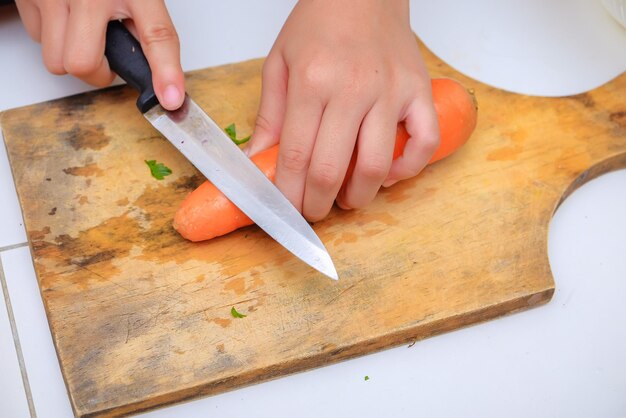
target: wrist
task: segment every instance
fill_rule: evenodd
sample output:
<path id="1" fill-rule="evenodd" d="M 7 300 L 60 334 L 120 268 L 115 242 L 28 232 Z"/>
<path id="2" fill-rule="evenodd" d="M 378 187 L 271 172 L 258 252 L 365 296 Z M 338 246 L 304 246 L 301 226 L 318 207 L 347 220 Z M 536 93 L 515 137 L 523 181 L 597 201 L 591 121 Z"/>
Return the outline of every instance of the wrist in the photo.
<path id="1" fill-rule="evenodd" d="M 361 17 L 379 16 L 384 18 L 385 16 L 400 20 L 409 20 L 409 0 L 298 0 L 297 5 L 306 7 L 307 9 L 322 12 L 329 17 L 342 17 L 344 16 L 352 21 L 357 20 Z M 346 24 L 351 22 L 347 21 Z"/>

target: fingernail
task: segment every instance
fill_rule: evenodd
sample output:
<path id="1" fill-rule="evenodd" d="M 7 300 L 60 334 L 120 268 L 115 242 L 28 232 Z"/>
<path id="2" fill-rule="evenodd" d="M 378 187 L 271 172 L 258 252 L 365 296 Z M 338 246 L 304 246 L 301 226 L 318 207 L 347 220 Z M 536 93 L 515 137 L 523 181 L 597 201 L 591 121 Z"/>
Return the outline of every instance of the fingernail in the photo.
<path id="1" fill-rule="evenodd" d="M 382 185 L 383 187 L 387 188 L 397 183 L 397 180 L 391 179 L 387 179 Z"/>
<path id="2" fill-rule="evenodd" d="M 254 140 L 254 135 L 253 138 L 251 138 L 249 142 L 247 142 L 243 150 L 244 153 L 249 157 L 256 155 L 254 154 L 260 151 L 256 145 L 255 146 L 256 142 Z"/>
<path id="3" fill-rule="evenodd" d="M 343 210 L 351 210 L 352 208 L 347 205 L 344 204 L 337 200 L 336 199 L 336 203 L 339 208 Z"/>
<path id="4" fill-rule="evenodd" d="M 180 106 L 181 102 L 181 94 L 177 87 L 173 85 L 168 85 L 165 89 L 163 93 L 163 103 L 161 103 L 164 108 L 171 110 L 175 109 Z"/>

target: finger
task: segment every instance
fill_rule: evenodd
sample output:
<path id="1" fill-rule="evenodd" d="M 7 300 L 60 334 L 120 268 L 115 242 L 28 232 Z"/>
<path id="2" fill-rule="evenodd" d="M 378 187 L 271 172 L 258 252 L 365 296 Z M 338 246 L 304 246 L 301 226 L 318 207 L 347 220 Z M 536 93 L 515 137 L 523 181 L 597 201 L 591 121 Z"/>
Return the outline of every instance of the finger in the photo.
<path id="1" fill-rule="evenodd" d="M 41 42 L 41 16 L 38 8 L 29 0 L 17 0 L 16 4 L 20 18 L 24 25 L 27 32 L 32 39 L 37 42 Z"/>
<path id="2" fill-rule="evenodd" d="M 79 1 L 73 2 L 69 14 L 65 38 L 64 65 L 67 72 L 94 86 L 101 87 L 108 86 L 113 80 L 115 76 L 110 67 L 104 55 L 106 30 L 110 14 L 108 7 L 108 2 L 87 2 Z"/>
<path id="3" fill-rule="evenodd" d="M 385 104 L 376 104 L 365 117 L 359 131 L 357 143 L 358 152 L 354 171 L 337 197 L 337 203 L 342 209 L 359 208 L 364 207 L 372 201 L 386 178 L 391 167 L 397 126 L 398 113 Z"/>
<path id="4" fill-rule="evenodd" d="M 324 111 L 319 131 L 315 142 L 315 146 L 307 176 L 304 195 L 302 213 L 309 221 L 316 221 L 325 217 L 329 212 L 343 182 L 355 145 L 360 125 L 367 109 L 360 109 L 355 106 L 348 106 L 340 100 L 335 100 L 328 105 Z"/>
<path id="5" fill-rule="evenodd" d="M 134 21 L 130 18 L 127 18 L 123 17 L 117 20 L 121 20 L 124 25 L 129 31 L 133 36 L 135 39 L 139 39 L 139 34 L 135 25 Z"/>
<path id="6" fill-rule="evenodd" d="M 182 105 L 184 98 L 184 75 L 181 67 L 179 39 L 163 0 L 142 0 L 130 2 L 130 10 L 139 37 L 139 41 L 152 71 L 154 89 L 161 105 L 168 110 L 174 110 Z"/>
<path id="7" fill-rule="evenodd" d="M 298 88 L 297 83 L 291 81 L 288 90 L 284 122 L 280 137 L 280 147 L 276 170 L 275 183 L 291 203 L 301 212 L 302 207 L 306 177 L 315 141 L 318 131 L 324 107 L 323 102 L 318 98 L 299 93 L 303 90 Z"/>
<path id="8" fill-rule="evenodd" d="M 43 60 L 46 67 L 51 73 L 59 75 L 65 74 L 66 70 L 64 64 L 64 53 L 66 29 L 66 25 L 69 11 L 65 0 L 53 0 L 42 3 L 40 12 L 43 17 L 41 23 L 41 39 Z"/>
<path id="9" fill-rule="evenodd" d="M 388 187 L 394 184 L 398 181 L 416 176 L 426 165 L 439 146 L 439 130 L 437 116 L 432 101 L 422 97 L 414 100 L 408 108 L 405 120 L 405 126 L 410 137 L 405 146 L 403 154 L 395 160 L 393 162 L 387 178 L 383 184 L 384 187 Z"/>
<path id="10" fill-rule="evenodd" d="M 264 64 L 262 76 L 262 90 L 259 108 L 255 124 L 255 128 L 248 145 L 245 150 L 246 154 L 251 156 L 278 143 L 284 119 L 285 114 L 287 90 L 287 78 L 288 74 L 286 65 L 280 55 L 273 56 L 271 53 Z"/>

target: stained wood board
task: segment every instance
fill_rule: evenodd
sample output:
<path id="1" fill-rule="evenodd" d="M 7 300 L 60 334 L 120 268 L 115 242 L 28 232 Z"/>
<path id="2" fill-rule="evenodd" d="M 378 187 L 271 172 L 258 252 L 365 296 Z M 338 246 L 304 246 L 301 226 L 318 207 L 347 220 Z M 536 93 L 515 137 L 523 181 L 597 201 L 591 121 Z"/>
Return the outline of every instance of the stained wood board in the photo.
<path id="1" fill-rule="evenodd" d="M 2 114 L 1 124 L 30 242 L 35 267 L 54 342 L 74 412 L 79 417 L 120 416 L 208 394 L 213 394 L 403 344 L 548 302 L 555 288 L 547 256 L 548 225 L 557 205 L 578 186 L 599 174 L 626 166 L 626 75 L 587 94 L 565 98 L 539 98 L 507 93 L 462 76 L 422 48 L 431 76 L 455 78 L 474 90 L 479 102 L 479 123 L 471 141 L 456 154 L 425 169 L 419 176 L 381 192 L 367 209 L 350 211 L 333 210 L 328 218 L 313 225 L 335 261 L 341 280 L 336 283 L 307 267 L 253 225 L 209 242 L 193 244 L 182 239 L 171 227 L 172 216 L 181 200 L 204 179 L 134 108 L 136 94 L 127 87 L 116 87 L 8 111 Z M 259 98 L 262 60 L 251 61 L 188 73 L 187 91 L 223 127 L 235 121 L 242 136 L 252 131 Z M 161 182 L 152 178 L 144 160 L 158 159 L 174 171 Z M 239 320 L 231 316 L 231 307 L 248 316 Z"/>

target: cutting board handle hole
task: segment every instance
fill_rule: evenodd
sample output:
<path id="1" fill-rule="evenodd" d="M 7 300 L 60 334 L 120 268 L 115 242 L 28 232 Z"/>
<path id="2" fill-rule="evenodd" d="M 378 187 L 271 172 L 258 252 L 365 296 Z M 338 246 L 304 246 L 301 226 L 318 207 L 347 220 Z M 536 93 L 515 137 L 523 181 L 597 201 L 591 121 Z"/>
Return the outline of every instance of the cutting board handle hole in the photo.
<path id="1" fill-rule="evenodd" d="M 613 171 L 626 168 L 626 153 L 621 153 L 608 158 L 600 162 L 595 164 L 580 174 L 566 189 L 556 206 L 553 212 L 553 216 L 564 201 L 576 190 L 588 182 L 596 178 Z"/>

